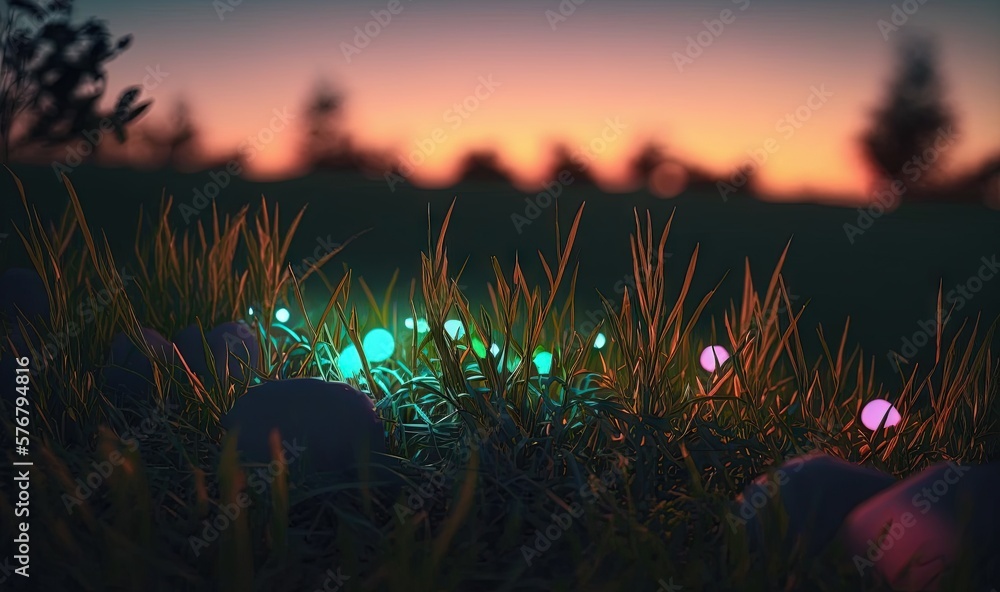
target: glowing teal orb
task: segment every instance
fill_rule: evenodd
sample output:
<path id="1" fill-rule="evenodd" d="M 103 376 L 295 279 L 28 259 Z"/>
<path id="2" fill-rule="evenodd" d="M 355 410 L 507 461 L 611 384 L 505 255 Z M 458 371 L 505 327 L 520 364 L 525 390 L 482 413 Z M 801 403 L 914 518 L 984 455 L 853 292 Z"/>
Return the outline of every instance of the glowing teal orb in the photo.
<path id="1" fill-rule="evenodd" d="M 285 308 L 279 308 L 275 314 L 275 318 L 278 322 L 282 323 L 286 323 L 290 318 L 290 312 Z"/>
<path id="2" fill-rule="evenodd" d="M 254 310 L 253 307 L 249 307 L 248 311 L 248 315 L 251 316 L 255 315 L 254 314 Z"/>
<path id="3" fill-rule="evenodd" d="M 404 325 L 406 328 L 411 330 L 414 329 L 415 323 L 413 318 L 406 318 L 404 321 Z"/>
<path id="4" fill-rule="evenodd" d="M 547 374 L 550 372 L 552 364 L 552 354 L 548 352 L 542 351 L 534 356 L 533 361 L 537 369 L 540 374 Z"/>
<path id="5" fill-rule="evenodd" d="M 362 346 L 366 357 L 369 362 L 382 362 L 388 359 L 393 355 L 395 347 L 394 337 L 390 332 L 385 329 L 379 328 L 372 330 L 366 334 L 363 340 Z"/>
<path id="6" fill-rule="evenodd" d="M 595 339 L 594 344 L 594 348 L 599 349 L 603 348 L 606 344 L 607 340 L 603 333 L 598 333 Z"/>
<path id="7" fill-rule="evenodd" d="M 493 356 L 496 356 L 500 354 L 501 350 L 500 346 L 494 343 L 490 346 L 490 351 Z"/>
<path id="8" fill-rule="evenodd" d="M 453 339 L 460 339 L 465 333 L 465 329 L 460 320 L 453 319 L 445 322 L 444 327 L 446 334 Z"/>
<path id="9" fill-rule="evenodd" d="M 338 368 L 343 378 L 350 378 L 359 376 L 363 370 L 361 358 L 359 353 L 354 345 L 349 345 L 339 355 L 337 361 Z"/>
<path id="10" fill-rule="evenodd" d="M 420 334 L 429 332 L 429 325 L 426 319 L 422 318 L 417 320 L 417 332 Z"/>

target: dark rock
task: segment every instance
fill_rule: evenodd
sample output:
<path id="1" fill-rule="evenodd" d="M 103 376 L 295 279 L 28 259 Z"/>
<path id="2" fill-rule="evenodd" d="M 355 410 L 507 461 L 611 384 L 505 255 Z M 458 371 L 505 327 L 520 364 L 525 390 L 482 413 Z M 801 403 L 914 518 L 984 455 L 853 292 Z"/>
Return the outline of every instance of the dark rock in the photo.
<path id="1" fill-rule="evenodd" d="M 255 368 L 259 365 L 260 352 L 258 342 L 252 328 L 242 321 L 222 323 L 214 328 L 203 339 L 201 331 L 197 324 L 190 325 L 175 336 L 174 342 L 192 371 L 204 382 L 212 380 L 212 366 L 221 381 L 227 377 L 238 382 L 245 382 L 248 377 L 246 367 Z M 206 341 L 210 351 L 206 355 L 205 346 Z"/>
<path id="2" fill-rule="evenodd" d="M 952 463 L 939 463 L 907 478 L 877 494 L 854 509 L 845 520 L 840 536 L 851 562 L 862 573 L 874 573 L 895 590 L 933 591 L 956 589 L 947 580 L 950 568 L 970 569 L 972 590 L 987 590 L 1000 582 L 1000 506 L 997 499 L 1000 488 L 1000 464 L 962 466 Z"/>
<path id="3" fill-rule="evenodd" d="M 834 540 L 844 518 L 858 505 L 897 481 L 890 475 L 825 454 L 810 454 L 788 460 L 777 469 L 760 476 L 745 489 L 730 520 L 731 525 L 745 525 L 752 550 L 769 547 L 765 540 L 780 540 L 785 550 L 790 551 L 797 540 L 801 543 L 805 558 L 814 558 Z M 782 540 L 777 528 L 782 510 L 787 515 L 788 529 Z"/>
<path id="4" fill-rule="evenodd" d="M 269 382 L 250 388 L 221 420 L 222 426 L 228 431 L 238 430 L 237 446 L 246 460 L 253 463 L 269 463 L 272 459 L 269 434 L 277 429 L 286 450 L 299 448 L 300 457 L 293 454 L 286 461 L 291 469 L 293 464 L 316 471 L 343 474 L 360 465 L 379 461 L 373 453 L 384 454 L 386 450 L 384 430 L 369 396 L 348 384 L 309 378 L 301 378 Z"/>
<path id="5" fill-rule="evenodd" d="M 112 341 L 110 358 L 108 364 L 104 369 L 105 386 L 111 394 L 131 396 L 148 394 L 154 387 L 154 376 L 153 363 L 144 351 L 139 348 L 126 333 L 119 333 Z M 140 331 L 147 347 L 156 360 L 165 364 L 173 364 L 175 357 L 173 344 L 152 329 L 141 328 Z"/>
<path id="6" fill-rule="evenodd" d="M 208 334 L 207 339 L 216 360 L 216 370 L 220 378 L 228 374 L 231 379 L 238 382 L 245 382 L 249 376 L 248 369 L 258 368 L 260 354 L 260 350 L 258 342 L 252 328 L 244 322 L 240 321 L 222 323 L 216 327 Z"/>

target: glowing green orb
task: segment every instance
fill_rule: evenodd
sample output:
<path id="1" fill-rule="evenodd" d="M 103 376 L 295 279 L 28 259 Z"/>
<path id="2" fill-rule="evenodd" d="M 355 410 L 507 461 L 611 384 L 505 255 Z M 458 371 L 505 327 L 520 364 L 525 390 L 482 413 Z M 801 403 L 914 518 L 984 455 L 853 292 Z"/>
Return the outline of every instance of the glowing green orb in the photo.
<path id="1" fill-rule="evenodd" d="M 542 351 L 534 356 L 533 361 L 537 369 L 540 374 L 547 374 L 550 372 L 552 364 L 552 354 L 548 352 Z"/>
<path id="2" fill-rule="evenodd" d="M 444 327 L 445 332 L 453 339 L 460 339 L 465 333 L 465 329 L 460 320 L 453 319 L 445 322 Z"/>
<path id="3" fill-rule="evenodd" d="M 369 362 L 382 362 L 390 358 L 394 354 L 395 344 L 393 335 L 385 329 L 377 328 L 367 333 L 364 338 L 362 345 L 365 355 Z"/>
<path id="4" fill-rule="evenodd" d="M 278 322 L 282 323 L 286 323 L 290 318 L 290 312 L 285 308 L 279 308 L 275 313 L 275 318 Z"/>
<path id="5" fill-rule="evenodd" d="M 594 348 L 599 349 L 603 348 L 606 344 L 607 340 L 603 333 L 598 333 L 595 339 L 594 344 Z"/>
<path id="6" fill-rule="evenodd" d="M 411 330 L 414 329 L 415 324 L 414 320 L 411 316 L 410 318 L 406 318 L 404 321 L 404 325 L 406 328 Z"/>
<path id="7" fill-rule="evenodd" d="M 354 345 L 349 345 L 339 355 L 337 361 L 338 368 L 343 378 L 352 378 L 360 375 L 362 371 L 362 364 L 359 352 Z"/>

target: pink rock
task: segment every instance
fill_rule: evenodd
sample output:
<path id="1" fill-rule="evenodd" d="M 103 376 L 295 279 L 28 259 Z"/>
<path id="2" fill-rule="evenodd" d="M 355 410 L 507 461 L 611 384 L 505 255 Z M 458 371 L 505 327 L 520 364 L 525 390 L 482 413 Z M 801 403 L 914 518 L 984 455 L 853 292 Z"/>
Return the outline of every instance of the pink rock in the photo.
<path id="1" fill-rule="evenodd" d="M 290 446 L 304 448 L 302 458 L 292 461 L 300 465 L 309 465 L 322 472 L 345 472 L 358 464 L 372 462 L 371 453 L 384 453 L 386 449 L 384 430 L 369 396 L 348 384 L 309 378 L 270 381 L 250 388 L 221 420 L 222 426 L 228 431 L 237 431 L 237 446 L 247 461 L 265 464 L 271 462 L 270 433 L 278 429 L 281 440 Z"/>
<path id="2" fill-rule="evenodd" d="M 780 535 L 777 529 L 779 517 L 783 511 L 788 517 L 788 529 L 781 541 L 783 549 L 790 552 L 797 540 L 807 557 L 815 557 L 834 540 L 844 518 L 859 504 L 897 482 L 891 475 L 825 454 L 810 454 L 788 460 L 776 469 L 760 476 L 745 489 L 729 522 L 732 527 L 745 526 L 752 549 L 768 549 L 767 539 L 777 539 Z"/>
<path id="3" fill-rule="evenodd" d="M 954 567 L 970 567 L 976 585 L 985 590 L 999 583 L 997 566 L 1000 562 L 1000 503 L 997 496 L 1000 489 L 1000 464 L 961 466 L 951 462 L 934 465 L 881 492 L 854 509 L 846 519 L 841 536 L 845 548 L 856 568 L 862 573 L 874 573 L 897 591 L 930 591 L 943 590 L 948 577 L 947 570 Z"/>

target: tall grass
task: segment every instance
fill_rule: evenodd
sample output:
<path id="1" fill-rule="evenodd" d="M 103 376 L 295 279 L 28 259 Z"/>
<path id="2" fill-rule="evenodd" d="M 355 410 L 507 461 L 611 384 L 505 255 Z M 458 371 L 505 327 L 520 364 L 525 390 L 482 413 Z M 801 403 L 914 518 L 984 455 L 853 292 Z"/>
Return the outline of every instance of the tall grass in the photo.
<path id="1" fill-rule="evenodd" d="M 534 283 L 517 264 L 506 270 L 494 260 L 489 302 L 473 303 L 464 297 L 446 250 L 449 209 L 423 255 L 422 273 L 402 299 L 390 288 L 379 297 L 347 271 L 331 280 L 322 269 L 337 253 L 332 253 L 310 270 L 323 285 L 295 277 L 287 263 L 301 211 L 283 228 L 277 207 L 246 208 L 181 233 L 167 221 L 172 202 L 166 200 L 149 236 L 139 228 L 132 258 L 123 262 L 89 228 L 77 195 L 67 179 L 70 207 L 55 224 L 37 217 L 17 182 L 30 223 L 18 231 L 29 258 L 45 282 L 53 312 L 50 326 L 17 328 L 36 343 L 25 354 L 48 363 L 34 378 L 32 525 L 33 582 L 51 590 L 315 590 L 333 573 L 346 576 L 344 590 L 656 590 L 671 582 L 688 590 L 876 590 L 878 585 L 857 575 L 849 561 L 809 564 L 771 549 L 754 555 L 725 519 L 732 499 L 749 480 L 788 455 L 816 449 L 904 476 L 945 458 L 974 463 L 996 458 L 1000 410 L 997 403 L 998 363 L 987 338 L 975 349 L 979 325 L 938 346 L 933 368 L 911 368 L 898 386 L 875 383 L 872 360 L 848 345 L 847 328 L 832 348 L 819 327 L 825 355 L 812 361 L 803 354 L 799 319 L 780 276 L 783 254 L 765 291 L 754 287 L 747 262 L 743 296 L 721 320 L 700 318 L 712 294 L 690 295 L 697 250 L 671 299 L 663 257 L 673 219 L 659 232 L 638 212 L 631 242 L 636 286 L 615 303 L 603 298 L 607 324 L 583 336 L 576 329 L 574 246 L 583 209 L 556 230 L 555 258 L 540 255 L 545 279 Z M 298 376 L 352 381 L 375 399 L 403 487 L 337 482 L 284 470 L 261 491 L 248 487 L 257 468 L 241 465 L 218 420 L 253 383 Z M 153 398 L 122 409 L 103 393 L 101 371 L 113 335 L 125 331 L 138 344 L 140 325 L 168 335 L 193 322 L 203 326 L 246 317 L 260 335 L 261 360 L 250 381 L 200 380 L 187 369 L 158 364 Z M 101 289 L 114 295 L 100 314 L 46 359 L 36 338 L 66 329 L 81 298 Z M 398 331 L 396 356 L 376 366 L 363 357 L 362 336 L 374 326 L 400 327 L 399 317 L 426 318 L 428 331 Z M 900 427 L 874 433 L 857 424 L 861 405 L 874 397 L 890 399 L 904 416 Z M 734 356 L 715 373 L 704 373 L 696 362 L 707 337 L 724 344 Z M 345 377 L 337 358 L 351 344 L 362 357 L 362 372 Z M 80 497 L 79 484 L 112 456 L 123 461 Z M 556 514 L 573 518 L 545 550 L 534 549 Z M 299 310 L 304 321 L 290 328 L 272 320 L 279 305 Z M 13 533 L 13 495 L 0 496 L 4 534 Z M 214 519 L 227 524 L 216 539 L 192 546 Z M 541 349 L 552 354 L 551 370 L 540 375 L 532 360 Z M 306 293 L 319 288 L 327 303 L 320 311 L 308 308 Z M 242 493 L 250 502 L 235 518 L 222 519 Z M 455 337 L 444 330 L 448 319 L 460 320 L 464 333 Z M 610 337 L 603 350 L 592 347 L 599 329 Z M 135 431 L 149 417 L 156 417 L 155 429 Z M 126 285 L 121 268 L 137 278 Z"/>

